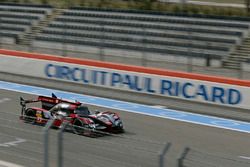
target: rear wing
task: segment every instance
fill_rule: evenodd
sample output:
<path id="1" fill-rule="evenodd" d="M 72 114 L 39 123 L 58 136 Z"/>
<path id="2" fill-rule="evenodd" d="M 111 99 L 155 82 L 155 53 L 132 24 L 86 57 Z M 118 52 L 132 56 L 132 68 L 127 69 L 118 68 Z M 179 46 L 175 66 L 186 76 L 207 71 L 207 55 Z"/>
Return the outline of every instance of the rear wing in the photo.
<path id="1" fill-rule="evenodd" d="M 41 107 L 44 109 L 48 110 L 55 106 L 56 105 L 60 103 L 66 103 L 78 106 L 82 104 L 81 103 L 76 101 L 77 102 L 72 102 L 70 101 L 57 98 L 53 93 L 52 96 L 52 97 L 43 96 L 39 96 L 38 99 L 38 101 L 41 101 L 43 106 Z"/>
<path id="2" fill-rule="evenodd" d="M 58 99 L 56 95 L 52 93 L 52 97 L 42 96 L 38 96 L 38 98 L 34 100 L 25 100 L 24 98 L 20 97 L 20 104 L 22 107 L 22 116 L 26 108 L 26 104 L 30 103 L 41 102 L 42 104 L 42 108 L 46 110 L 50 110 L 52 108 L 56 105 L 60 103 L 66 103 L 79 106 L 80 105 L 82 104 L 79 102 L 71 102 L 66 100 Z"/>
<path id="3" fill-rule="evenodd" d="M 44 102 L 56 103 L 56 104 L 58 103 L 60 99 L 58 99 L 54 93 L 52 93 L 52 97 L 41 96 L 37 96 L 39 97 L 35 100 L 26 100 L 22 97 L 20 97 L 20 105 L 22 106 L 24 106 L 29 103 L 41 102 L 39 101 Z"/>
<path id="4" fill-rule="evenodd" d="M 22 116 L 26 108 L 26 104 L 31 103 L 39 102 L 39 100 L 26 100 L 22 97 L 20 97 L 20 104 L 22 107 L 21 114 Z"/>

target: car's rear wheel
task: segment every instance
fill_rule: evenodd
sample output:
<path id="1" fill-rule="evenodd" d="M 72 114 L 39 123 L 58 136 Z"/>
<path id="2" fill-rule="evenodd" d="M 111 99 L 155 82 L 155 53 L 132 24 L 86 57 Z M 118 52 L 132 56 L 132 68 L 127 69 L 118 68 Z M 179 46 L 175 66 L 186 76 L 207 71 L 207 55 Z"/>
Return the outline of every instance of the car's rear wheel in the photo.
<path id="1" fill-rule="evenodd" d="M 25 112 L 24 121 L 30 123 L 34 123 L 36 120 L 36 110 L 29 108 L 25 110 Z"/>

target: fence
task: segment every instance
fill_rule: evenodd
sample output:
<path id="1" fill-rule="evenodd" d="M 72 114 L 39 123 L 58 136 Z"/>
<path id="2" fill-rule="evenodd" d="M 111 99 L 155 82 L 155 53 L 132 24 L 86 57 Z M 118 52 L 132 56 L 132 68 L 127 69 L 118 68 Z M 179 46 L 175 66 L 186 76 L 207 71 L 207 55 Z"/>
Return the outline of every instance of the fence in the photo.
<path id="1" fill-rule="evenodd" d="M 79 156 L 88 157 L 95 157 L 93 162 L 85 159 L 83 161 L 82 166 L 86 165 L 86 161 L 88 161 L 88 165 L 91 166 L 134 166 L 134 167 L 141 166 L 154 166 L 165 167 L 165 159 L 164 157 L 171 145 L 170 143 L 162 144 L 164 143 L 158 143 L 153 141 L 149 141 L 127 137 L 121 135 L 117 135 L 99 131 L 98 134 L 99 137 L 110 136 L 115 138 L 119 138 L 119 143 L 115 139 L 112 141 L 101 141 L 101 146 L 95 142 L 100 140 L 96 138 L 91 138 L 91 146 L 98 152 L 92 153 L 89 151 L 84 151 L 85 156 L 81 155 Z M 58 153 L 57 163 L 58 167 L 65 166 L 63 162 L 68 163 L 64 157 L 64 147 L 66 147 L 66 143 L 76 145 L 76 146 L 80 145 L 85 145 L 84 150 L 87 146 L 86 143 L 78 143 L 78 141 L 71 141 L 69 142 L 66 138 L 64 141 L 64 133 L 65 129 L 72 128 L 68 123 L 64 123 L 58 134 L 58 147 L 57 145 L 58 150 L 57 155 Z M 53 120 L 48 122 L 48 123 L 44 129 L 44 139 L 45 143 L 44 148 L 45 152 L 44 159 L 44 167 L 49 167 L 49 141 L 48 143 L 49 136 L 48 134 L 50 126 L 53 124 Z M 162 151 L 158 152 L 157 150 L 149 149 L 148 145 L 158 148 L 162 146 L 163 147 Z M 90 130 L 82 127 L 76 127 L 88 132 Z M 150 155 L 149 159 L 145 159 L 144 156 Z M 143 147 L 139 146 L 146 143 L 147 147 L 143 146 Z M 108 151 L 110 155 L 104 154 L 102 153 L 107 153 Z M 137 145 L 132 146 L 131 142 L 133 143 Z M 130 153 L 126 154 L 127 150 Z M 120 155 L 116 154 L 119 153 Z M 94 132 L 97 133 L 97 131 Z M 133 155 L 128 154 L 133 154 Z"/>
<path id="2" fill-rule="evenodd" d="M 176 163 L 180 167 L 218 167 L 222 166 L 233 167 L 248 167 L 250 164 L 248 160 L 239 159 L 230 155 L 230 152 L 221 154 L 208 152 L 204 150 L 191 148 L 185 148 L 183 152 L 177 160 L 178 157 L 170 158 L 174 155 L 168 156 L 174 152 L 170 143 L 164 143 L 137 136 L 129 131 L 124 134 L 111 134 L 102 132 L 98 132 L 100 135 L 93 137 L 89 137 L 75 134 L 69 129 L 73 128 L 67 124 L 63 124 L 62 129 L 51 129 L 52 121 L 45 126 L 40 126 L 36 124 L 20 121 L 17 107 L 13 107 L 13 101 L 7 98 L 0 99 L 0 164 L 5 161 L 13 163 L 22 164 L 17 167 L 30 166 L 39 166 L 43 167 L 56 166 L 60 167 L 67 166 L 84 166 L 88 167 L 101 166 L 147 167 L 164 167 Z"/>
<path id="3" fill-rule="evenodd" d="M 43 148 L 44 143 L 43 142 L 43 135 L 40 129 L 42 127 L 31 127 L 27 124 L 23 124 L 23 123 L 19 121 L 18 115 L 13 111 L 7 110 L 8 106 L 7 108 L 4 104 L 6 103 L 1 103 L 0 110 L 0 160 L 3 166 L 11 167 L 16 165 L 18 167 L 32 166 L 36 166 L 40 167 L 43 166 L 43 157 L 44 153 Z M 11 165 L 5 165 L 9 163 Z"/>
<path id="4" fill-rule="evenodd" d="M 172 159 L 167 158 L 173 147 L 170 143 L 162 143 L 148 140 L 144 138 L 137 138 L 133 135 L 123 134 L 109 134 L 105 133 L 98 137 L 88 137 L 74 134 L 64 130 L 69 125 L 65 123 L 61 130 L 49 129 L 52 121 L 48 123 L 45 127 L 22 122 L 18 120 L 19 115 L 14 112 L 9 112 L 1 110 L 0 115 L 0 130 L 1 128 L 0 137 L 0 164 L 3 162 L 12 162 L 9 164 L 18 164 L 18 167 L 28 166 L 46 167 L 54 166 L 62 167 L 73 166 L 96 167 L 113 166 L 136 167 L 159 167 L 170 166 L 169 161 L 175 161 L 178 167 L 225 167 L 248 167 L 250 163 L 246 161 L 235 159 L 235 157 L 230 157 L 230 154 L 223 156 L 215 153 L 211 153 L 187 147 L 180 156 Z"/>
<path id="5" fill-rule="evenodd" d="M 183 152 L 181 156 L 178 160 L 178 166 L 181 167 L 246 167 L 250 166 L 250 164 L 249 162 L 237 159 L 228 155 L 227 157 L 225 156 L 217 155 L 213 153 L 210 153 L 186 147 Z"/>
<path id="6" fill-rule="evenodd" d="M 47 54 L 59 55 L 63 56 L 80 58 L 84 58 L 103 61 L 136 65 L 148 67 L 153 67 L 174 70 L 190 72 L 197 73 L 212 75 L 216 75 L 225 77 L 229 77 L 243 79 L 250 79 L 250 71 L 247 71 L 242 68 L 239 70 L 227 69 L 220 67 L 211 67 L 204 65 L 197 65 L 195 58 L 186 59 L 178 60 L 181 59 L 177 57 L 171 60 L 151 59 L 152 58 L 147 59 L 144 57 L 139 56 L 139 57 L 129 55 L 130 53 L 125 51 L 118 54 L 103 54 L 103 48 L 95 53 L 91 53 L 86 51 L 80 51 L 82 52 L 71 50 L 62 50 L 58 47 L 47 49 L 49 48 L 35 47 L 18 45 L 1 44 L 2 48 L 14 50 L 24 51 L 31 52 L 29 51 Z M 141 55 L 145 55 L 145 53 L 141 53 Z M 102 53 L 101 55 L 100 57 L 100 53 Z"/>
<path id="7" fill-rule="evenodd" d="M 161 167 L 166 166 L 165 155 L 169 149 L 170 145 L 169 143 L 161 143 L 144 139 L 141 139 L 124 135 L 119 135 L 103 133 L 103 134 L 97 137 L 90 137 L 74 134 L 68 130 L 64 131 L 65 125 L 61 130 L 50 129 L 50 125 L 52 125 L 53 121 L 49 122 L 45 127 L 37 125 L 33 125 L 33 123 L 24 122 L 19 120 L 19 115 L 12 112 L 5 112 L 1 110 L 0 115 L 0 130 L 1 128 L 0 137 L 0 161 L 9 163 L 13 165 L 13 163 L 19 167 L 24 167 L 35 166 L 40 167 L 60 166 L 58 167 L 77 166 L 92 167 L 96 166 L 100 167 L 105 166 L 123 166 L 130 167 L 159 166 Z"/>

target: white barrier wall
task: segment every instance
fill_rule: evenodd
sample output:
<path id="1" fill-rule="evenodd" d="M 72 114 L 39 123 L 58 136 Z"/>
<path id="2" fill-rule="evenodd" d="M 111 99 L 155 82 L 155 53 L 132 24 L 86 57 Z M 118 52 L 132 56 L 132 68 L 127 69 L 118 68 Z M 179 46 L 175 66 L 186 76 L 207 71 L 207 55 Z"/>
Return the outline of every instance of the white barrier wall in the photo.
<path id="1" fill-rule="evenodd" d="M 0 55 L 0 72 L 4 72 L 29 76 L 42 78 L 51 80 L 64 81 L 86 85 L 91 85 L 105 88 L 116 89 L 147 94 L 153 94 L 155 95 L 181 99 L 190 101 L 214 104 L 240 108 L 245 109 L 250 109 L 249 98 L 250 100 L 250 90 L 248 86 L 232 85 L 233 84 L 219 83 L 195 79 L 191 79 L 171 76 L 165 76 L 140 72 L 136 72 L 107 68 L 62 62 L 47 60 L 28 58 L 3 55 Z"/>

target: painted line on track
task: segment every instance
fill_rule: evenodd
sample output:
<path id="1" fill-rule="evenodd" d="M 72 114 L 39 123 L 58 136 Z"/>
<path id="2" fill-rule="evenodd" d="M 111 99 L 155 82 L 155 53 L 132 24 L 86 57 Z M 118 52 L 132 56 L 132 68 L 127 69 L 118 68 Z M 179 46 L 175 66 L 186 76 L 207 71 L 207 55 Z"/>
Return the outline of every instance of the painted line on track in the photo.
<path id="1" fill-rule="evenodd" d="M 0 98 L 0 103 L 2 103 L 12 100 L 9 98 L 2 98 L 1 100 Z"/>
<path id="2" fill-rule="evenodd" d="M 75 101 L 76 100 L 82 102 L 86 104 L 115 109 L 129 112 L 158 117 L 174 120 L 185 122 L 214 127 L 247 133 L 250 133 L 250 123 L 228 119 L 220 118 L 212 116 L 208 116 L 204 115 L 191 113 L 180 111 L 169 109 L 164 109 L 140 104 L 121 101 L 91 96 L 74 93 L 70 92 L 62 91 L 33 86 L 24 85 L 10 82 L 0 81 L 0 89 L 24 93 L 29 94 L 38 95 L 51 96 L 51 93 L 55 93 L 59 97 L 61 98 Z"/>
<path id="3" fill-rule="evenodd" d="M 4 161 L 0 160 L 0 166 L 3 167 L 25 167 L 17 164 L 16 164 Z"/>
<path id="4" fill-rule="evenodd" d="M 250 157 L 246 156 L 239 156 L 239 158 L 243 159 L 250 160 Z"/>
<path id="5" fill-rule="evenodd" d="M 18 138 L 17 137 L 15 141 L 6 142 L 4 143 L 0 143 L 0 147 L 6 147 L 17 146 L 19 144 L 28 141 L 26 139 Z"/>

